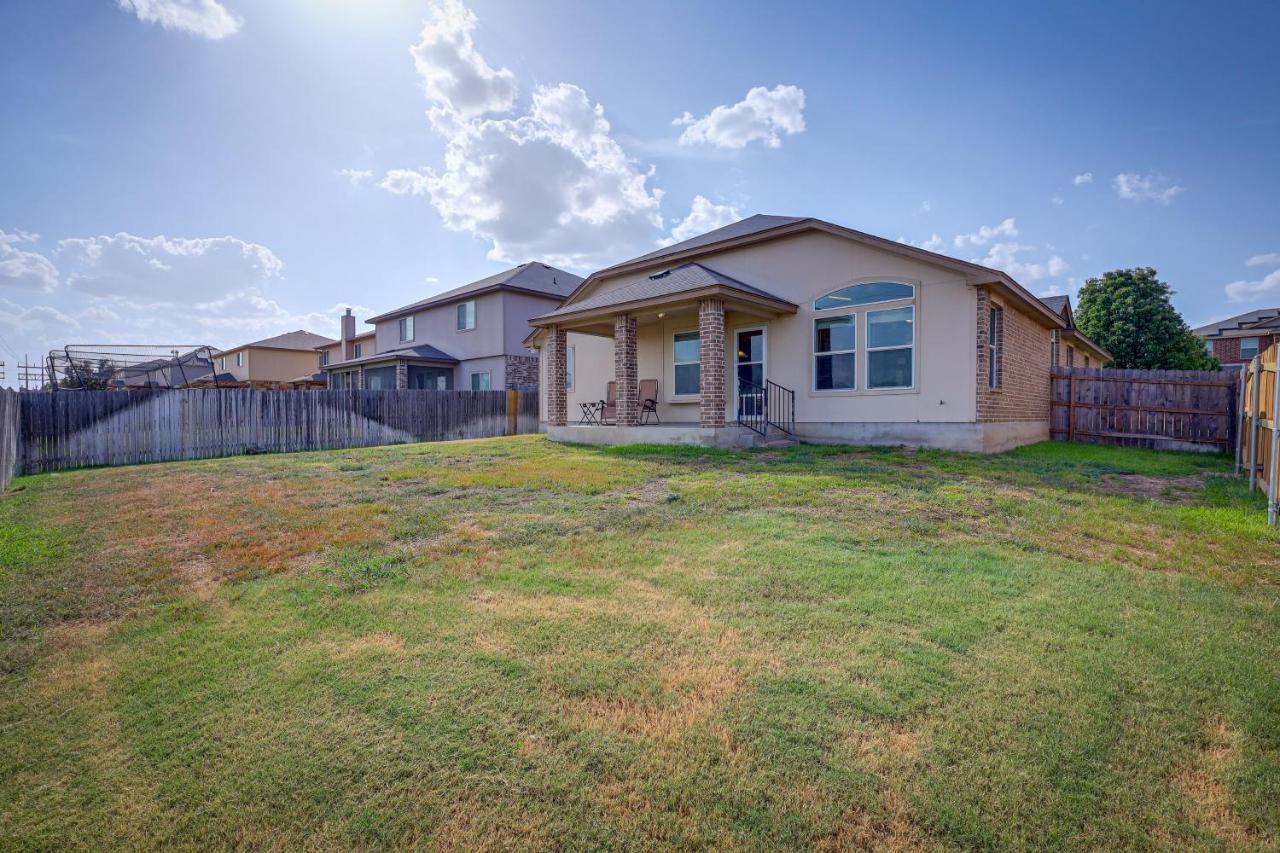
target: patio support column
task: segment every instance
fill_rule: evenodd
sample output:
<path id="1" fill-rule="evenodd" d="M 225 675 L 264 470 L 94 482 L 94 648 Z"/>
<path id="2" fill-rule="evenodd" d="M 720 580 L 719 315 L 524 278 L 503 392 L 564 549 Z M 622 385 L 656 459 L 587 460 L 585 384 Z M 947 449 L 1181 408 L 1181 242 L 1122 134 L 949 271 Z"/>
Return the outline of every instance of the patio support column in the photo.
<path id="1" fill-rule="evenodd" d="M 725 394 L 725 378 L 726 366 L 724 303 L 719 297 L 707 297 L 700 302 L 699 311 L 700 376 L 700 425 L 704 428 L 719 428 L 725 425 L 726 399 Z"/>
<path id="2" fill-rule="evenodd" d="M 627 313 L 615 317 L 614 341 L 615 373 L 617 404 L 616 422 L 618 426 L 634 426 L 639 424 L 638 372 L 637 364 L 636 319 Z"/>
<path id="3" fill-rule="evenodd" d="M 551 326 L 543 350 L 543 355 L 546 360 L 547 422 L 549 427 L 561 427 L 567 424 L 566 362 L 567 342 L 566 332 L 562 327 Z"/>
<path id="4" fill-rule="evenodd" d="M 398 360 L 396 364 L 396 383 L 395 387 L 398 389 L 408 389 L 408 363 L 402 360 Z"/>

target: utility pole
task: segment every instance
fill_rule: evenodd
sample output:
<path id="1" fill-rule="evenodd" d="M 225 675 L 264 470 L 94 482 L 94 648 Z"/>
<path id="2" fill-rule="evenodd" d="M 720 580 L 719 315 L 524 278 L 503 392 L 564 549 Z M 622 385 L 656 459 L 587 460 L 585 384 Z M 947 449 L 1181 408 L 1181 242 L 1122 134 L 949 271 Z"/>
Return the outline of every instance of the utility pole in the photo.
<path id="1" fill-rule="evenodd" d="M 18 370 L 17 379 L 22 385 L 22 390 L 40 390 L 44 380 L 44 366 L 39 363 L 31 363 L 25 353 L 23 359 L 17 366 Z"/>

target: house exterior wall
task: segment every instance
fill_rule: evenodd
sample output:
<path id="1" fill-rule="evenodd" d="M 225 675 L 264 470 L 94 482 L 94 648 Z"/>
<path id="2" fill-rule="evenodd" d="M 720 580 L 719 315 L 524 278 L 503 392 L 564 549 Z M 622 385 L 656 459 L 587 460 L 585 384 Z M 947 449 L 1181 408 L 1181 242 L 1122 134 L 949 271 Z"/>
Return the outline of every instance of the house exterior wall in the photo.
<path id="1" fill-rule="evenodd" d="M 1050 358 L 1051 330 L 1040 324 L 1016 304 L 993 293 L 985 286 L 976 289 L 976 370 L 975 374 L 977 421 L 987 423 L 998 422 L 1043 421 L 1047 432 L 1050 403 Z M 993 389 L 988 385 L 990 349 L 988 345 L 989 309 L 993 305 L 1003 308 L 1003 341 L 1002 380 L 999 388 Z M 1059 357 L 1065 361 L 1065 353 Z"/>
<path id="2" fill-rule="evenodd" d="M 247 364 L 249 381 L 257 383 L 284 383 L 304 375 L 315 373 L 319 368 L 319 354 L 313 350 L 294 350 L 249 348 Z"/>
<path id="3" fill-rule="evenodd" d="M 800 305 L 798 313 L 765 321 L 731 310 L 726 315 L 726 357 L 724 365 L 727 415 L 732 422 L 735 386 L 732 369 L 736 330 L 759 326 L 766 328 L 766 378 L 795 391 L 797 429 L 803 434 L 805 424 L 872 423 L 972 423 L 977 420 L 976 367 L 976 292 L 958 273 L 824 233 L 806 232 L 795 236 L 698 257 L 700 263 Z M 914 303 L 888 303 L 851 309 L 857 316 L 857 389 L 853 391 L 813 391 L 813 325 L 815 318 L 841 312 L 813 310 L 815 298 L 854 282 L 895 279 L 917 285 Z M 914 388 L 902 390 L 865 390 L 865 313 L 900 304 L 915 304 Z M 697 305 L 639 325 L 637 332 L 638 379 L 659 379 L 659 414 L 664 423 L 699 423 L 698 396 L 675 397 L 672 336 L 676 331 L 698 329 Z M 612 343 L 609 339 L 569 332 L 567 343 L 575 349 L 575 384 L 569 395 L 569 421 L 576 424 L 582 400 L 600 400 L 613 373 Z M 1047 427 L 1049 342 L 1046 328 L 1038 359 L 1043 376 L 1044 419 Z M 632 284 L 659 270 L 655 269 L 602 281 L 598 293 Z"/>
<path id="4" fill-rule="evenodd" d="M 1212 343 L 1213 353 L 1223 365 L 1242 365 L 1250 360 L 1241 357 L 1240 337 L 1259 337 L 1259 352 L 1262 353 L 1280 341 L 1280 335 L 1263 333 L 1258 335 L 1242 335 L 1230 337 L 1219 337 L 1210 339 Z"/>

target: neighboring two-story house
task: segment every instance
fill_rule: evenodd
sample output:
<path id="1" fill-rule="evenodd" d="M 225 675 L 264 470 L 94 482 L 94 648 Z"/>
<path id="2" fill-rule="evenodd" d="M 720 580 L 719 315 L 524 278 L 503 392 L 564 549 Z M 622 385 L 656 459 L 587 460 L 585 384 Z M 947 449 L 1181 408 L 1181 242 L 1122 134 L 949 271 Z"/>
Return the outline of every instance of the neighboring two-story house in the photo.
<path id="1" fill-rule="evenodd" d="M 1236 367 L 1244 365 L 1280 342 L 1280 308 L 1255 310 L 1196 328 L 1193 332 L 1205 339 L 1206 349 L 1218 358 L 1224 367 Z"/>
<path id="2" fill-rule="evenodd" d="M 530 262 L 366 320 L 375 327 L 372 333 L 356 336 L 355 319 L 349 312 L 342 317 L 341 336 L 320 368 L 328 374 L 330 388 L 406 388 L 455 390 L 482 390 L 538 387 L 539 360 L 522 342 L 530 331 L 529 318 L 552 310 L 581 284 L 582 278 L 539 262 Z"/>
<path id="3" fill-rule="evenodd" d="M 1064 320 L 1066 328 L 1052 330 L 1050 349 L 1050 364 L 1056 367 L 1103 367 L 1112 360 L 1111 354 L 1078 330 L 1074 324 L 1074 318 L 1069 296 L 1062 295 L 1039 298 Z"/>
<path id="4" fill-rule="evenodd" d="M 299 377 L 315 373 L 318 363 L 317 348 L 334 343 L 331 339 L 303 330 L 298 330 L 220 351 L 214 354 L 214 369 L 216 373 L 216 384 L 212 375 L 192 385 L 244 386 L 273 389 L 288 389 Z"/>

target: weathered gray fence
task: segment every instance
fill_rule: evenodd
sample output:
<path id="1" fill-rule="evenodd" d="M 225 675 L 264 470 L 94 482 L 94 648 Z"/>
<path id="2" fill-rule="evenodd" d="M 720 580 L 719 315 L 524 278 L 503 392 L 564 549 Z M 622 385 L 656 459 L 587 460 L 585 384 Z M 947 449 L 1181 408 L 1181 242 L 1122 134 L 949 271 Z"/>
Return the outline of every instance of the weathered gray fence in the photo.
<path id="1" fill-rule="evenodd" d="M 0 389 L 0 492 L 7 488 L 17 470 L 18 459 L 19 397 L 18 392 L 8 389 Z"/>
<path id="2" fill-rule="evenodd" d="M 1051 438 L 1067 440 L 1161 449 L 1227 452 L 1234 447 L 1236 403 L 1239 381 L 1237 371 L 1166 371 L 1087 368 L 1054 368 L 1051 377 Z"/>
<path id="3" fill-rule="evenodd" d="M 538 395 L 534 392 L 403 390 L 341 390 L 279 391 L 248 389 L 206 389 L 150 391 L 81 391 L 18 394 L 17 473 L 29 474 L 89 466 L 130 464 L 237 455 L 247 453 L 316 450 L 530 433 L 538 430 Z"/>

